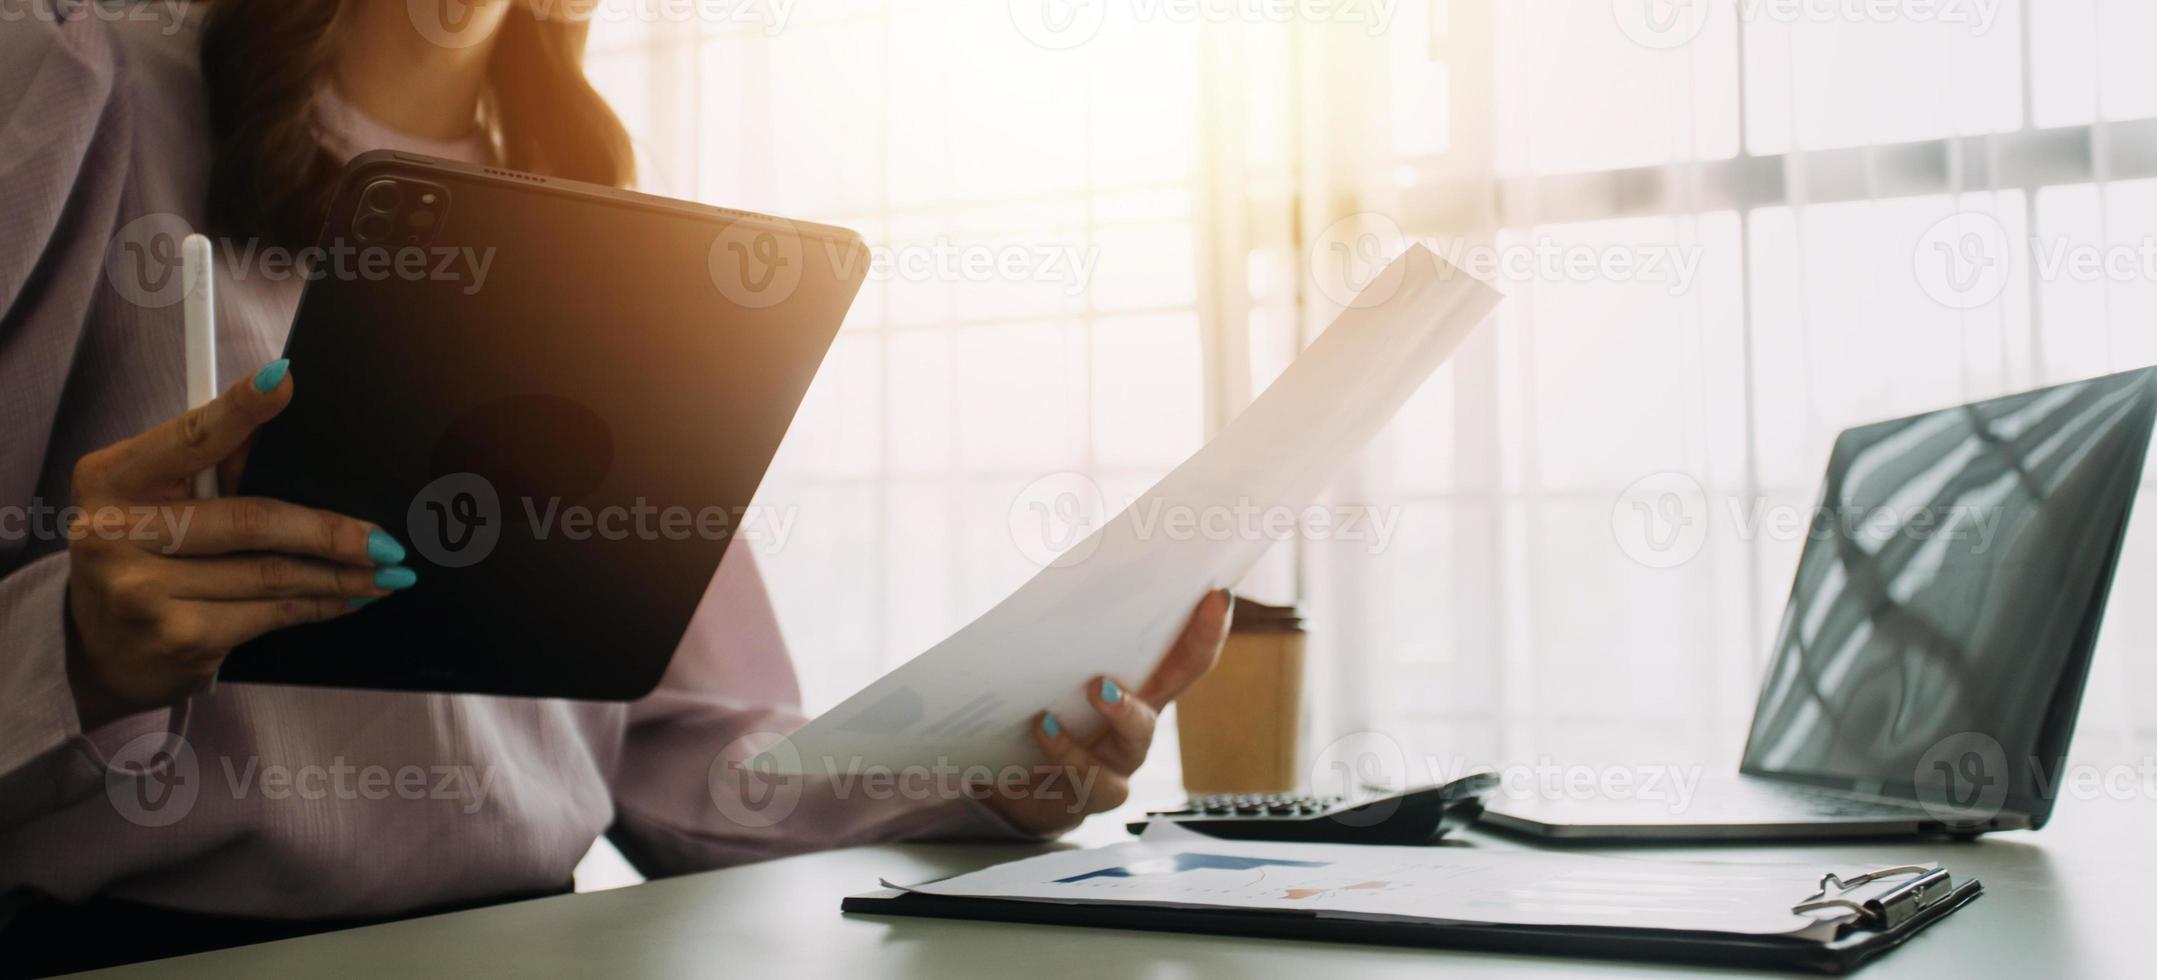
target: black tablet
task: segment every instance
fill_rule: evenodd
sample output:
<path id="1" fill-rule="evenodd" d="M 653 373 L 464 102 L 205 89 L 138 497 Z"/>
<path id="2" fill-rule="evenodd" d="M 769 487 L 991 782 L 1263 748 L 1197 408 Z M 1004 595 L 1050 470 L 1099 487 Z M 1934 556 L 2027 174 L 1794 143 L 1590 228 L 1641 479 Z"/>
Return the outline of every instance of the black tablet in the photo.
<path id="1" fill-rule="evenodd" d="M 869 254 L 853 232 L 387 150 L 356 158 L 343 174 L 286 347 L 297 383 L 293 404 L 258 433 L 238 490 L 376 521 L 406 545 L 419 584 L 346 618 L 274 632 L 234 651 L 223 665 L 223 681 L 606 700 L 639 698 L 658 683 L 726 549 L 756 520 L 750 501 L 867 272 Z"/>

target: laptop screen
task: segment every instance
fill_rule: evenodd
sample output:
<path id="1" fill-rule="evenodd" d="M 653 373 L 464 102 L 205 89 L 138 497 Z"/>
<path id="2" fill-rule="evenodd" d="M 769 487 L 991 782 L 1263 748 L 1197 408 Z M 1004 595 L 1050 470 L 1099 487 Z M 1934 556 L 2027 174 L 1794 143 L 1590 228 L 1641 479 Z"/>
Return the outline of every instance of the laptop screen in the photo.
<path id="1" fill-rule="evenodd" d="M 1743 769 L 1973 811 L 2049 812 L 2130 507 L 2136 495 L 2157 407 L 2157 368 L 2089 380 L 1846 431 L 1836 442 L 1752 725 Z"/>

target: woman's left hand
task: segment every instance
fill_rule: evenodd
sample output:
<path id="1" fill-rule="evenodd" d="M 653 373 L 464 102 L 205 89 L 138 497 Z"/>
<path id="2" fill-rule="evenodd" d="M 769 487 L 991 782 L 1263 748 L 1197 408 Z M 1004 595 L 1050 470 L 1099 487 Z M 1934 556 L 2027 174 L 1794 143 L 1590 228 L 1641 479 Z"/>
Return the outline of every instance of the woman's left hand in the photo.
<path id="1" fill-rule="evenodd" d="M 1060 720 L 1045 711 L 1034 720 L 1033 735 L 1051 762 L 1017 793 L 984 786 L 984 802 L 1011 824 L 1030 833 L 1056 835 L 1076 827 L 1089 814 L 1116 809 L 1130 796 L 1129 776 L 1144 762 L 1153 738 L 1159 711 L 1213 667 L 1229 628 L 1234 600 L 1226 589 L 1211 593 L 1199 603 L 1183 632 L 1145 683 L 1134 691 L 1120 678 L 1100 677 L 1088 684 L 1088 700 L 1107 723 L 1097 734 L 1083 739 L 1074 737 Z"/>

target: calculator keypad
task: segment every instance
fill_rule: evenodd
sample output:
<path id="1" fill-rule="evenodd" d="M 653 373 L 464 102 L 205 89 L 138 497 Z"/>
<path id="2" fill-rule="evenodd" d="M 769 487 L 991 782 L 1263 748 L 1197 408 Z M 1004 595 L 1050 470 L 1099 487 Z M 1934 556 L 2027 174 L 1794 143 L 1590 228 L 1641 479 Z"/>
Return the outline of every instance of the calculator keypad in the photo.
<path id="1" fill-rule="evenodd" d="M 1323 815 L 1341 807 L 1346 801 L 1342 796 L 1320 797 L 1312 795 L 1268 794 L 1215 794 L 1192 799 L 1181 808 L 1149 812 L 1149 816 L 1168 817 L 1205 817 L 1214 819 L 1240 817 L 1299 817 Z"/>
<path id="2" fill-rule="evenodd" d="M 1128 822 L 1126 828 L 1133 833 L 1143 833 L 1151 822 L 1173 823 L 1206 835 L 1228 839 L 1407 845 L 1427 844 L 1480 816 L 1482 798 L 1497 787 L 1497 777 L 1490 773 L 1474 773 L 1443 784 L 1372 796 L 1322 796 L 1310 794 L 1218 794 L 1193 797 L 1178 807 L 1147 813 L 1147 819 Z"/>

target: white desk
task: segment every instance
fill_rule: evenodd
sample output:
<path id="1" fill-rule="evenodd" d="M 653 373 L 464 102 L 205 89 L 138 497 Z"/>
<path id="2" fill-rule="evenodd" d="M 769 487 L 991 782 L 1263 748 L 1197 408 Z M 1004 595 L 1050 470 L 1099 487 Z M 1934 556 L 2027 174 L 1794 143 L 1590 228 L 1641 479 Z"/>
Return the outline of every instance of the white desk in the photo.
<path id="1" fill-rule="evenodd" d="M 1132 977 L 1269 976 L 1308 978 L 1660 975 L 1674 971 L 1661 965 L 1056 927 L 840 915 L 841 897 L 874 888 L 879 877 L 912 882 L 1022 856 L 1031 849 L 1016 846 L 892 845 L 813 855 L 607 891 L 550 898 L 122 968 L 107 975 L 174 978 L 370 976 L 543 977 L 847 977 L 1024 978 L 1073 975 Z M 1630 849 L 1624 853 L 1699 856 L 1727 860 L 1888 865 L 1935 858 L 1985 881 L 1987 894 L 1860 972 L 1865 978 L 2104 977 L 2157 975 L 2157 803 L 2066 800 L 2051 827 L 1964 844 L 1930 841 L 1810 846 Z M 1098 818 L 1077 835 L 1090 843 L 1117 839 L 1119 828 Z M 1464 836 L 1485 848 L 1522 847 L 1516 839 L 1474 831 Z"/>

